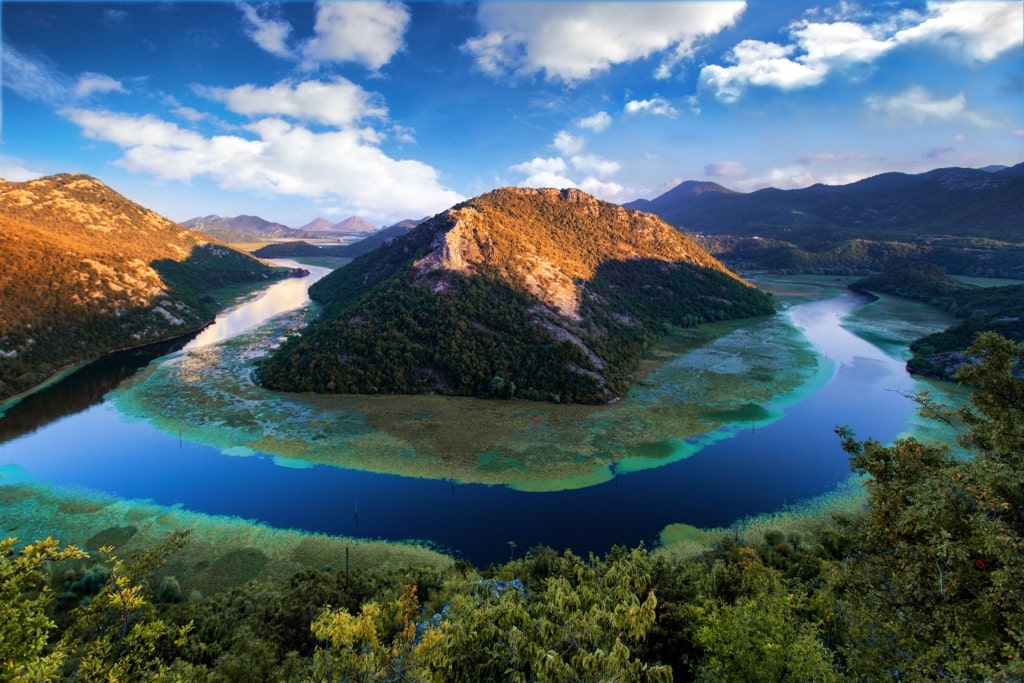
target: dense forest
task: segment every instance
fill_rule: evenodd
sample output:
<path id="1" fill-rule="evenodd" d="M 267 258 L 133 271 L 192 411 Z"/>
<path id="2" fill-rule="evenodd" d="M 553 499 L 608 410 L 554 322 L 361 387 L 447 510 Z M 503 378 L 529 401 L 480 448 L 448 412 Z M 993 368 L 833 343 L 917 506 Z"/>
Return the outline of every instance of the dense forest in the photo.
<path id="1" fill-rule="evenodd" d="M 289 340 L 259 366 L 261 381 L 270 388 L 298 391 L 373 393 L 433 393 L 589 403 L 605 402 L 623 395 L 643 350 L 664 333 L 666 325 L 689 326 L 709 321 L 771 314 L 771 299 L 744 282 L 672 228 L 646 213 L 630 212 L 576 191 L 507 190 L 493 191 L 434 218 L 379 249 L 330 274 L 311 288 L 310 296 L 325 308 L 321 320 L 300 336 Z"/>
<path id="2" fill-rule="evenodd" d="M 849 287 L 854 290 L 893 295 L 938 306 L 964 320 L 946 330 L 923 337 L 911 343 L 910 348 L 913 354 L 907 365 L 911 372 L 950 380 L 955 373 L 966 361 L 966 349 L 981 332 L 994 331 L 1007 338 L 1017 342 L 1024 342 L 1024 284 L 985 288 L 965 285 L 950 277 L 935 264 L 913 263 L 851 283 Z"/>
<path id="3" fill-rule="evenodd" d="M 836 429 L 856 473 L 864 475 L 869 502 L 861 513 L 825 519 L 816 527 L 770 529 L 754 537 L 726 536 L 696 556 L 680 557 L 661 551 L 617 548 L 604 557 L 583 558 L 539 546 L 504 564 L 480 569 L 459 561 L 451 569 L 418 567 L 347 572 L 343 565 L 297 573 L 288 582 L 256 581 L 204 595 L 185 591 L 170 569 L 175 551 L 189 541 L 186 531 L 173 534 L 160 545 L 124 558 L 110 545 L 89 553 L 50 539 L 22 546 L 12 538 L 0 544 L 0 680 L 160 681 L 648 681 L 859 680 L 938 681 L 1019 681 L 1024 675 L 1024 490 L 1019 486 L 1024 454 L 1024 347 L 989 332 L 979 338 L 958 378 L 976 389 L 969 406 L 951 412 L 920 394 L 917 402 L 926 416 L 960 426 L 958 443 L 928 444 L 905 437 L 888 446 Z"/>
<path id="4" fill-rule="evenodd" d="M 289 270 L 273 268 L 241 252 L 190 231 L 130 201 L 89 176 L 67 174 L 21 183 L 0 183 L 0 399 L 32 387 L 56 371 L 121 348 L 132 347 L 179 335 L 200 327 L 212 318 L 217 309 L 209 293 L 214 289 L 238 283 L 255 283 L 296 274 Z"/>

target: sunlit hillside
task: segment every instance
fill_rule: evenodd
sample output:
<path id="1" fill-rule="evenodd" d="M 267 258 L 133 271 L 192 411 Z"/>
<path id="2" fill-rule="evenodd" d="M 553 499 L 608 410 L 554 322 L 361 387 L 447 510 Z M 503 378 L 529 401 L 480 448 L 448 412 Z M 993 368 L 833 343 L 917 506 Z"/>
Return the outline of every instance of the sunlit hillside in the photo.
<path id="1" fill-rule="evenodd" d="M 76 174 L 63 174 L 22 183 L 0 182 L 0 398 L 31 387 L 55 371 L 118 348 L 140 345 L 195 329 L 212 317 L 210 289 L 234 283 L 256 281 L 280 276 L 269 266 L 200 234 L 188 230 L 127 199 L 94 178 Z"/>
<path id="2" fill-rule="evenodd" d="M 708 321 L 768 314 L 773 310 L 769 299 L 686 238 L 652 214 L 626 210 L 576 190 L 505 189 L 490 192 L 434 217 L 406 235 L 336 271 L 311 288 L 311 296 L 326 307 L 324 319 L 300 338 L 288 342 L 262 369 L 263 382 L 280 389 L 372 393 L 441 393 L 581 402 L 604 402 L 623 395 L 631 379 L 630 374 L 644 349 L 665 332 L 665 325 L 688 326 Z"/>

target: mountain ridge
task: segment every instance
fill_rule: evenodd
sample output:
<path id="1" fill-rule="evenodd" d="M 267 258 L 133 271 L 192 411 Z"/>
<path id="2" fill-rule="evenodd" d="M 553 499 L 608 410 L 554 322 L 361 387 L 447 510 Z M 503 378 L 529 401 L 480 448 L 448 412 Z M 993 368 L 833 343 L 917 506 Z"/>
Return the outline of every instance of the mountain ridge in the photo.
<path id="1" fill-rule="evenodd" d="M 631 372 L 644 349 L 664 332 L 664 326 L 772 313 L 770 299 L 653 214 L 624 209 L 576 190 L 501 188 L 455 206 L 325 277 L 310 290 L 310 296 L 325 308 L 322 319 L 274 352 L 259 367 L 260 380 L 270 388 L 303 391 L 372 393 L 435 393 L 597 403 L 618 399 L 631 383 Z"/>
<path id="2" fill-rule="evenodd" d="M 0 182 L 0 321 L 0 399 L 40 383 L 53 372 L 117 349 L 134 347 L 186 333 L 205 325 L 213 316 L 216 307 L 207 294 L 210 289 L 240 283 L 280 278 L 284 273 L 205 235 L 185 228 L 128 199 L 91 176 L 70 173 L 51 176 L 21 183 Z"/>

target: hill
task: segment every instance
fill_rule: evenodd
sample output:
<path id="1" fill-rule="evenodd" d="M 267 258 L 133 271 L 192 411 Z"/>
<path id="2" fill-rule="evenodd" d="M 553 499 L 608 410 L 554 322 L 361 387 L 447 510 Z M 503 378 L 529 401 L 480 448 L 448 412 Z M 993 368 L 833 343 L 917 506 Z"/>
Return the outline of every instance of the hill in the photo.
<path id="1" fill-rule="evenodd" d="M 0 182 L 0 399 L 38 384 L 53 372 L 116 349 L 139 346 L 197 329 L 211 319 L 216 308 L 206 292 L 227 285 L 282 277 L 290 272 L 271 268 L 253 258 L 181 226 L 121 196 L 93 177 L 66 173 L 23 183 Z"/>
<path id="2" fill-rule="evenodd" d="M 377 248 L 406 233 L 420 223 L 412 220 L 405 220 L 390 226 L 386 227 L 362 239 L 348 244 L 321 246 L 300 240 L 266 245 L 252 252 L 256 256 L 262 258 L 283 258 L 324 256 L 331 257 L 356 258 Z"/>
<path id="3" fill-rule="evenodd" d="M 952 379 L 968 358 L 967 350 L 982 332 L 993 331 L 1015 342 L 1024 342 L 1024 285 L 1014 285 L 986 288 L 965 285 L 947 276 L 941 269 L 929 264 L 910 264 L 851 283 L 849 287 L 854 290 L 893 295 L 930 304 L 947 310 L 963 320 L 947 329 L 918 339 L 909 345 L 913 354 L 906 366 L 913 373 L 948 379 Z"/>
<path id="4" fill-rule="evenodd" d="M 731 263 L 793 270 L 846 271 L 880 270 L 896 264 L 926 260 L 959 274 L 1014 276 L 1024 272 L 1024 224 L 1018 219 L 1024 209 L 1024 163 L 1001 169 L 942 168 L 920 174 L 887 173 L 842 186 L 817 185 L 797 190 L 765 189 L 750 193 L 734 192 L 716 184 L 688 181 L 652 200 L 638 200 L 625 206 L 651 211 L 676 227 L 702 235 L 701 243 L 713 253 Z"/>
<path id="5" fill-rule="evenodd" d="M 181 223 L 183 227 L 201 232 L 224 242 L 237 243 L 260 241 L 268 239 L 278 239 L 296 236 L 297 232 L 291 228 L 282 224 L 268 221 L 257 216 L 243 215 L 232 217 L 224 217 L 216 215 L 209 215 L 188 220 Z"/>
<path id="6" fill-rule="evenodd" d="M 631 382 L 631 372 L 646 347 L 664 333 L 666 325 L 691 325 L 706 321 L 769 314 L 773 308 L 769 297 L 750 286 L 681 234 L 651 214 L 623 209 L 576 190 L 503 189 L 494 191 L 458 205 L 325 277 L 309 292 L 324 308 L 323 318 L 297 338 L 290 339 L 260 365 L 261 380 L 271 388 L 299 391 L 375 393 L 439 393 L 597 403 L 621 397 Z"/>
<path id="7" fill-rule="evenodd" d="M 352 216 L 340 222 L 334 223 L 323 217 L 319 217 L 299 228 L 298 231 L 305 234 L 314 233 L 335 233 L 350 234 L 371 233 L 377 230 L 375 226 L 359 216 Z"/>

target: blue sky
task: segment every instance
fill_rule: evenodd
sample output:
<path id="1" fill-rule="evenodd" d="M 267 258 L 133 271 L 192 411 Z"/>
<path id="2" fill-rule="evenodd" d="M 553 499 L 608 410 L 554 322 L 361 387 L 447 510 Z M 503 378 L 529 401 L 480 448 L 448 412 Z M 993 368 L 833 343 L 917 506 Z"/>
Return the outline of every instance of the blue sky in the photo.
<path id="1" fill-rule="evenodd" d="M 357 214 L 379 225 L 434 214 L 466 198 L 499 186 L 577 187 L 615 203 L 656 196 L 684 180 L 710 180 L 741 191 L 845 183 L 887 171 L 918 172 L 938 167 L 1020 163 L 1024 158 L 1024 5 L 1018 0 L 987 2 L 834 2 L 751 0 L 744 2 L 267 2 L 2 3 L 2 118 L 0 122 L 0 176 L 12 181 L 69 171 L 91 174 L 127 196 L 178 222 L 198 215 L 254 214 L 296 227 L 320 215 L 336 220 Z"/>

